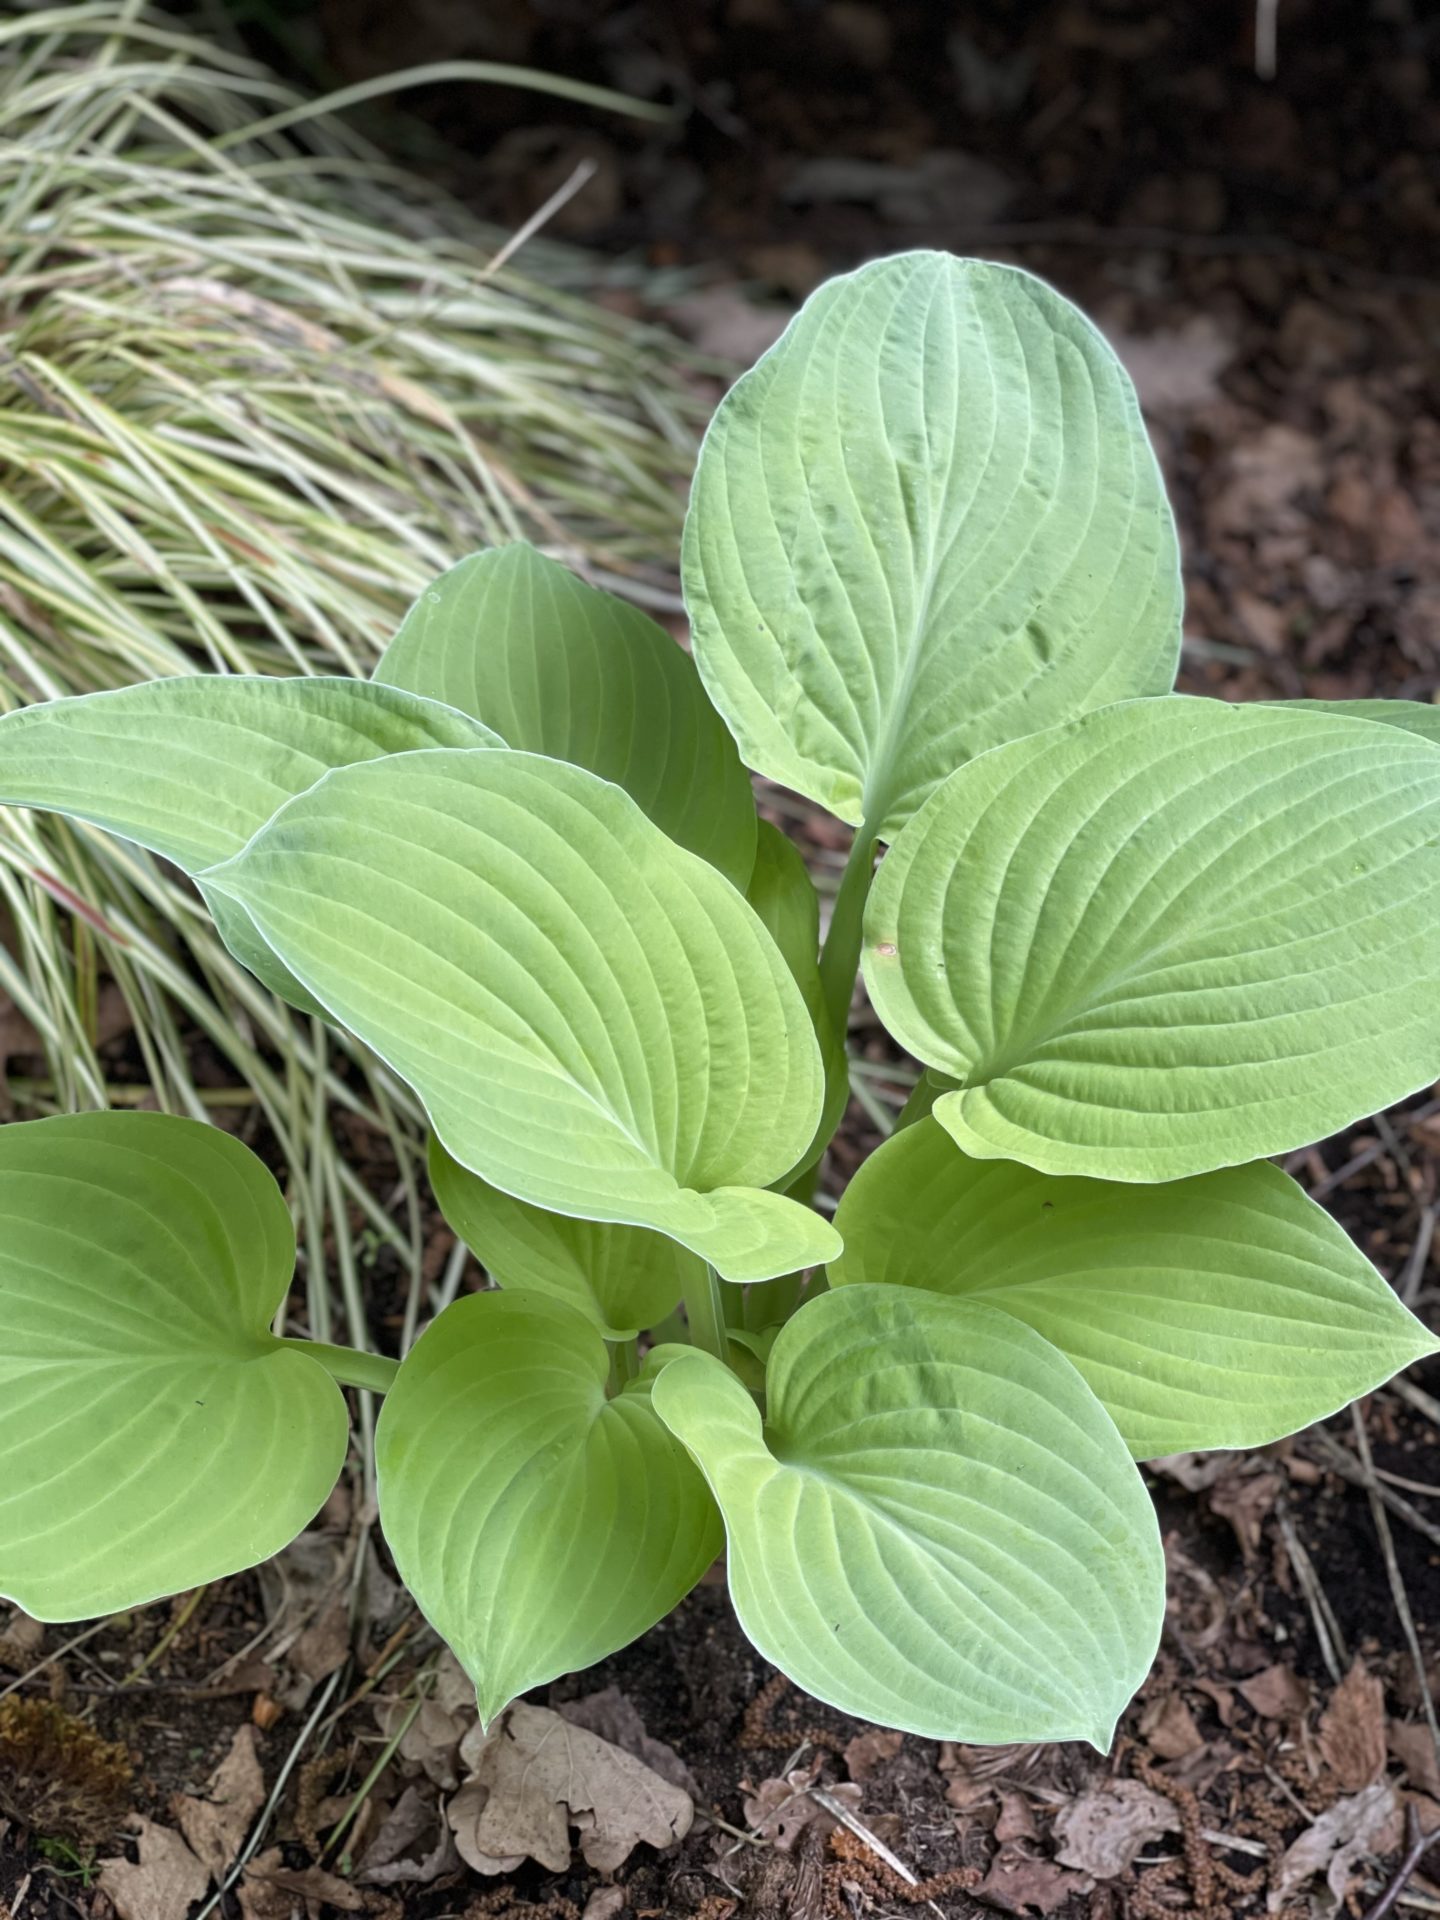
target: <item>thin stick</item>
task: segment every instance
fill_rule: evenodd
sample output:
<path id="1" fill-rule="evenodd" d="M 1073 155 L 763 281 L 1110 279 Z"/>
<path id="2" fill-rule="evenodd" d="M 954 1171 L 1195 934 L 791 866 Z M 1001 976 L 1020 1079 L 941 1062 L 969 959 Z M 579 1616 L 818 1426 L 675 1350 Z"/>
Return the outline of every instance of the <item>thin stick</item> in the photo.
<path id="1" fill-rule="evenodd" d="M 1291 1562 L 1308 1604 L 1324 1661 L 1334 1683 L 1339 1686 L 1350 1663 L 1343 1636 L 1307 1552 L 1299 1540 L 1283 1498 L 1277 1505 L 1276 1514 Z"/>
<path id="2" fill-rule="evenodd" d="M 1440 1762 L 1440 1724 L 1407 1594 L 1396 1557 L 1388 1518 L 1382 1496 L 1386 1490 L 1376 1481 L 1368 1436 L 1358 1402 L 1351 1407 L 1352 1423 L 1366 1476 L 1366 1488 L 1394 1602 L 1410 1654 L 1437 1758 Z"/>
<path id="3" fill-rule="evenodd" d="M 1363 1920 L 1384 1920 L 1400 1900 L 1407 1883 L 1437 1836 L 1421 1833 L 1418 1810 L 1412 1801 L 1407 1807 L 1407 1850 L 1394 1875 L 1389 1886 L 1367 1911 Z"/>
<path id="4" fill-rule="evenodd" d="M 918 1878 L 881 1839 L 870 1830 L 843 1802 L 823 1788 L 813 1786 L 807 1790 L 811 1798 L 857 1837 L 907 1885 L 913 1887 L 920 1884 Z M 943 1911 L 933 1899 L 925 1904 L 943 1920 Z"/>

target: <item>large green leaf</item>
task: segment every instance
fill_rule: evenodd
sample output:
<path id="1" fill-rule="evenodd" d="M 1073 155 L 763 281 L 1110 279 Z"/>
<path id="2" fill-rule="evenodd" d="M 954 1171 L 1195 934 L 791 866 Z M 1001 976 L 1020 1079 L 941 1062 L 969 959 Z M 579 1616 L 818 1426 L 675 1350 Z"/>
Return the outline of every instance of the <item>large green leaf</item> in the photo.
<path id="1" fill-rule="evenodd" d="M 677 1307 L 683 1293 L 705 1279 L 704 1262 L 677 1242 L 649 1229 L 616 1222 L 599 1222 L 548 1212 L 500 1191 L 455 1161 L 433 1137 L 429 1157 L 430 1181 L 444 1216 L 500 1286 L 538 1292 L 567 1302 L 590 1318 L 611 1341 L 633 1338 L 638 1331 L 659 1325 Z"/>
<path id="2" fill-rule="evenodd" d="M 761 1279 L 826 1259 L 839 1249 L 832 1228 L 809 1210 L 761 1188 L 786 1173 L 811 1142 L 821 1107 L 823 1066 L 802 998 L 778 950 L 742 897 L 709 864 L 671 843 L 621 789 L 564 762 L 499 750 L 407 754 L 336 771 L 282 809 L 238 857 L 205 877 L 249 911 L 265 940 L 335 1018 L 379 1052 L 420 1094 L 446 1151 L 495 1186 L 550 1211 L 647 1226 L 677 1238 L 734 1280 Z"/>
<path id="3" fill-rule="evenodd" d="M 1081 315 L 1043 283 L 1012 267 L 911 252 L 826 283 L 807 303 L 776 345 L 720 404 L 702 448 L 684 537 L 684 580 L 697 664 L 750 765 L 888 840 L 957 764 L 991 746 L 1116 699 L 1168 690 L 1178 658 L 1181 598 L 1175 530 L 1132 388 L 1113 351 Z"/>
<path id="4" fill-rule="evenodd" d="M 1402 729 L 1419 735 L 1440 745 L 1440 706 L 1409 700 L 1375 698 L 1331 701 L 1299 700 L 1280 704 L 1291 710 L 1310 711 L 1361 719 Z"/>
<path id="5" fill-rule="evenodd" d="M 1150 1187 L 1050 1176 L 1010 1162 L 969 1159 L 933 1119 L 895 1133 L 860 1169 L 844 1194 L 836 1220 L 846 1251 L 828 1270 L 832 1286 L 866 1282 L 921 1288 L 1006 1311 L 1035 1329 L 1073 1360 L 1139 1459 L 1188 1450 L 1259 1446 L 1325 1417 L 1439 1346 L 1342 1230 L 1281 1171 L 1265 1161 Z"/>
<path id="6" fill-rule="evenodd" d="M 994 751 L 956 773 L 899 838 L 880 870 L 866 916 L 865 974 L 875 1011 L 912 1054 L 961 1084 L 935 1101 L 934 1114 L 968 1153 L 1020 1160 L 1043 1171 L 1146 1181 L 1176 1178 L 1277 1153 L 1318 1139 L 1434 1081 L 1440 1073 L 1440 754 L 1407 731 L 1301 709 L 1242 707 L 1179 697 L 1124 704 Z"/>
<path id="7" fill-rule="evenodd" d="M 629 603 L 580 582 L 567 568 L 520 542 L 465 558 L 420 595 L 376 668 L 375 679 L 445 702 L 488 723 L 510 747 L 572 762 L 624 787 L 670 838 L 710 861 L 743 890 L 755 855 L 756 816 L 750 784 L 730 735 L 708 700 L 692 660 L 662 628 Z"/>
<path id="8" fill-rule="evenodd" d="M 804 998 L 820 1045 L 825 1071 L 825 1101 L 815 1137 L 791 1179 L 815 1164 L 831 1139 L 849 1101 L 849 1076 L 844 1033 L 838 1032 L 826 1006 L 819 971 L 819 899 L 802 856 L 796 846 L 770 822 L 761 819 L 752 872 L 745 895 L 781 951 Z"/>
<path id="9" fill-rule="evenodd" d="M 1070 1362 L 1029 1328 L 996 1310 L 910 1289 L 851 1285 L 811 1301 L 779 1333 L 768 1361 L 766 1418 L 739 1382 L 708 1354 L 691 1353 L 665 1364 L 653 1388 L 654 1409 L 693 1453 L 717 1498 L 727 1529 L 730 1589 L 743 1628 L 760 1651 L 807 1691 L 856 1716 L 929 1736 L 981 1743 L 1082 1739 L 1106 1750 L 1117 1716 L 1145 1674 L 1158 1642 L 1164 1603 L 1163 1557 L 1151 1503 L 1114 1425 Z"/>
<path id="10" fill-rule="evenodd" d="M 0 717 L 0 802 L 56 812 L 100 826 L 167 858 L 192 877 L 235 853 L 280 806 L 334 767 L 419 748 L 497 745 L 495 734 L 458 710 L 395 689 L 342 678 L 195 675 L 32 705 Z M 308 1012 L 318 1009 L 281 967 L 234 903 L 206 895 L 221 935 L 236 956 L 268 986 Z"/>
<path id="11" fill-rule="evenodd" d="M 516 1292 L 465 1297 L 444 1311 L 408 1356 L 383 1406 L 376 1437 L 381 1519 L 394 1560 L 412 1594 L 475 1682 L 482 1718 L 488 1722 L 518 1693 L 603 1658 L 643 1632 L 678 1602 L 712 1562 L 723 1541 L 713 1502 L 688 1456 L 651 1410 L 648 1375 L 606 1399 L 606 1348 L 593 1324 L 561 1301 Z"/>
<path id="12" fill-rule="evenodd" d="M 269 1326 L 291 1280 L 295 1246 L 289 1213 L 270 1173 L 239 1141 L 198 1122 L 143 1112 L 67 1116 L 0 1127 L 0 1592 L 43 1620 L 72 1619 L 115 1611 L 230 1574 L 278 1551 L 309 1522 L 331 1491 L 345 1457 L 348 1422 L 342 1395 L 318 1361 L 273 1337 Z"/>

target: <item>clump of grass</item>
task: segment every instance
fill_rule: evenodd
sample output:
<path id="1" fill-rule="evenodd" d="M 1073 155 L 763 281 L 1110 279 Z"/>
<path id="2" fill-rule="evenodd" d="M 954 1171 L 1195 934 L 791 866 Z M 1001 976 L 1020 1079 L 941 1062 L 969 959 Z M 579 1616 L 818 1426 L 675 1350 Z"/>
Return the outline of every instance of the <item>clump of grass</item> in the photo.
<path id="1" fill-rule="evenodd" d="M 49 1700 L 10 1697 L 0 1701 L 0 1811 L 28 1830 L 51 1841 L 82 1847 L 101 1844 L 115 1833 L 128 1811 L 133 1771 L 127 1748 L 103 1738 L 91 1727 Z"/>
<path id="2" fill-rule="evenodd" d="M 523 277 L 496 255 L 496 237 L 385 162 L 336 115 L 317 112 L 255 61 L 137 3 L 88 0 L 65 8 L 25 8 L 0 23 L 0 707 L 193 670 L 366 673 L 413 594 L 455 556 L 479 546 L 523 536 L 649 605 L 669 605 L 684 487 L 708 401 L 695 363 L 674 340 L 575 297 L 573 257 L 542 251 L 543 278 Z M 358 1203 L 409 1265 L 408 1328 L 420 1309 L 415 1115 L 406 1092 L 260 992 L 215 941 L 191 891 L 151 858 L 89 831 L 0 815 L 0 990 L 32 1025 L 47 1071 L 9 1088 L 24 1111 L 152 1099 L 171 1111 L 264 1117 L 280 1147 L 309 1257 L 311 1331 L 328 1338 L 327 1259 L 336 1263 L 354 1339 L 365 1339 L 348 1211 Z M 335 1102 L 395 1143 L 402 1224 L 364 1193 L 334 1151 L 330 1123 Z M 145 1083 L 117 1082 L 100 1051 L 105 1025 L 133 1033 Z M 195 1036 L 211 1061 L 197 1074 Z"/>

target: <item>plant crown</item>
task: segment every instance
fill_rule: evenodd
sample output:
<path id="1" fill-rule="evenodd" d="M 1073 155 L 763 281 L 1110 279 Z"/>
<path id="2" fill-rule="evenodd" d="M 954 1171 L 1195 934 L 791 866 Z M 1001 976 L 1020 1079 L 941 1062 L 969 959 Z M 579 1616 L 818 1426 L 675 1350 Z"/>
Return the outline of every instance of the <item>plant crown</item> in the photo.
<path id="1" fill-rule="evenodd" d="M 26 707 L 0 718 L 0 801 L 58 812 L 148 847 L 191 875 L 225 942 L 276 994 L 370 1047 L 424 1102 L 438 1204 L 498 1286 L 454 1300 L 399 1362 L 284 1334 L 295 1243 L 287 1199 L 239 1141 L 195 1120 L 138 1112 L 67 1114 L 0 1128 L 0 1591 L 43 1620 L 120 1610 L 228 1574 L 280 1549 L 324 1503 L 347 1452 L 345 1385 L 385 1395 L 375 1439 L 381 1524 L 400 1574 L 474 1679 L 482 1714 L 643 1634 L 725 1550 L 736 1613 L 758 1650 L 808 1691 L 861 1718 L 966 1743 L 1084 1739 L 1103 1749 L 1156 1650 L 1164 1607 L 1161 1541 L 1136 1460 L 1183 1450 L 1260 1445 L 1332 1412 L 1438 1345 L 1342 1231 L 1269 1159 L 1332 1133 L 1440 1076 L 1440 714 L 1405 702 L 1238 706 L 1172 694 L 1182 612 L 1175 529 L 1129 382 L 1102 336 L 1049 288 L 1018 270 L 922 252 L 885 260 L 825 284 L 719 407 L 700 454 L 682 557 L 694 658 L 644 615 L 521 543 L 471 556 L 420 596 L 371 680 L 199 675 Z M 811 1204 L 818 1164 L 847 1101 L 847 1016 L 860 967 L 876 1014 L 918 1067 L 915 1096 L 829 1216 Z M 837 814 L 855 833 L 822 946 L 818 895 L 798 850 L 756 811 L 748 768 Z"/>

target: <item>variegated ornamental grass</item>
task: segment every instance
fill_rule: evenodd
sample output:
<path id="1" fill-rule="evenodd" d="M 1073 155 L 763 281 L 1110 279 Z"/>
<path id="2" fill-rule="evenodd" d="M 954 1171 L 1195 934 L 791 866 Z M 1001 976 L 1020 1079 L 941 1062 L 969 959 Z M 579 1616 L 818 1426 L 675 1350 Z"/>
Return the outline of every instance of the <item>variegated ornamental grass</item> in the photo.
<path id="1" fill-rule="evenodd" d="M 643 1634 L 725 1551 L 736 1614 L 760 1651 L 810 1692 L 866 1719 L 971 1743 L 1080 1738 L 1102 1749 L 1156 1650 L 1165 1598 L 1158 1528 L 1135 1462 L 1166 1451 L 1258 1445 L 1332 1412 L 1438 1346 L 1346 1235 L 1268 1158 L 1337 1130 L 1440 1075 L 1440 745 L 1433 713 L 1395 702 L 1238 708 L 1172 694 L 1181 608 L 1174 526 L 1128 382 L 1100 336 L 1053 292 L 1015 269 L 915 253 L 830 282 L 722 404 L 703 447 L 683 552 L 694 658 L 647 620 L 521 543 L 467 559 L 423 593 L 368 682 L 195 677 L 55 702 L 0 719 L 0 800 L 88 821 L 163 855 L 193 880 L 231 951 L 278 992 L 374 1051 L 427 1110 L 435 1197 L 496 1285 L 450 1304 L 399 1360 L 275 1333 L 294 1246 L 279 1190 L 243 1147 L 193 1121 L 138 1114 L 66 1116 L 0 1129 L 0 1591 L 52 1620 L 153 1599 L 273 1552 L 320 1507 L 344 1451 L 343 1385 L 385 1395 L 376 1437 L 382 1525 L 401 1576 L 474 1678 L 482 1714 Z M 811 1198 L 846 1097 L 845 1024 L 859 968 L 878 1016 L 923 1070 L 915 1099 L 828 1217 Z M 828 929 L 800 853 L 755 812 L 747 765 L 833 809 L 856 833 Z"/>

